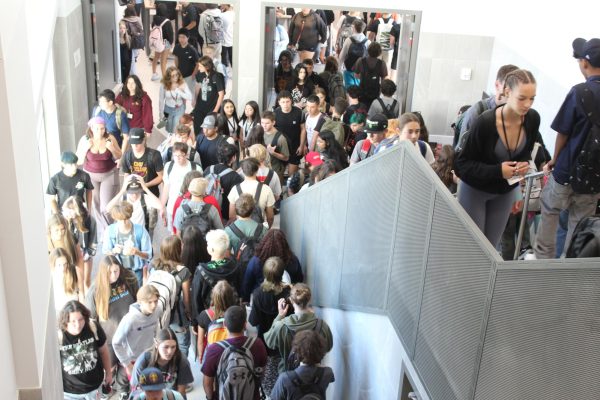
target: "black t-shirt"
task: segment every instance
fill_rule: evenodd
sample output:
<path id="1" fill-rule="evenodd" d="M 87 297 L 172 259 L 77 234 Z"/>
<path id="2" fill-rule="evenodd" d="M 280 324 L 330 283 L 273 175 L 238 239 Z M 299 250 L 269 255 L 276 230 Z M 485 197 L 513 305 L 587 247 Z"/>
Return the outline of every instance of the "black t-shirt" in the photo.
<path id="1" fill-rule="evenodd" d="M 191 76 L 194 70 L 196 62 L 200 57 L 196 49 L 188 44 L 185 48 L 181 47 L 179 43 L 174 47 L 173 53 L 178 59 L 178 68 L 184 78 Z M 193 91 L 193 87 L 189 89 Z"/>
<path id="2" fill-rule="evenodd" d="M 276 120 L 275 127 L 284 134 L 288 140 L 290 151 L 290 153 L 294 152 L 300 145 L 301 125 L 305 123 L 305 115 L 298 107 L 292 106 L 292 110 L 288 113 L 283 112 L 280 107 L 275 110 Z"/>
<path id="3" fill-rule="evenodd" d="M 98 349 L 104 345 L 106 341 L 106 337 L 102 328 L 96 323 L 97 340 L 89 326 L 90 321 L 78 336 L 74 336 L 65 331 L 62 332 L 62 343 L 59 348 L 60 352 L 62 371 L 63 388 L 65 393 L 80 394 L 87 393 L 96 389 L 100 386 L 104 378 L 104 372 L 101 358 Z"/>
<path id="4" fill-rule="evenodd" d="M 198 29 L 199 15 L 195 5 L 190 4 L 186 7 L 182 8 L 182 19 L 183 27 L 188 26 L 191 22 L 196 21 L 196 26 L 190 30 L 189 29 L 190 36 L 196 37 L 199 36 Z"/>
<path id="5" fill-rule="evenodd" d="M 225 91 L 225 84 L 223 75 L 218 72 L 214 72 L 209 76 L 205 73 L 196 73 L 196 82 L 200 84 L 201 88 L 198 94 L 195 106 L 205 114 L 212 112 L 217 103 L 220 91 Z"/>
<path id="6" fill-rule="evenodd" d="M 85 194 L 86 190 L 93 190 L 94 188 L 89 174 L 84 171 L 78 169 L 73 177 L 68 177 L 62 170 L 51 178 L 47 188 L 47 195 L 57 195 L 58 199 L 58 207 L 60 209 L 67 198 L 74 195 L 80 197 L 85 204 Z"/>
<path id="7" fill-rule="evenodd" d="M 148 183 L 157 177 L 157 173 L 163 171 L 163 163 L 161 155 L 157 150 L 147 148 L 141 158 L 135 157 L 132 150 L 128 150 L 123 156 L 121 166 L 121 172 L 128 174 L 135 174 L 144 178 L 144 182 Z M 149 189 L 155 196 L 159 197 L 159 185 L 156 185 L 149 188 Z"/>
<path id="8" fill-rule="evenodd" d="M 219 145 L 227 139 L 222 135 L 218 135 L 211 140 L 207 138 L 204 134 L 200 134 L 197 139 L 196 148 L 197 152 L 199 153 L 202 169 L 205 170 L 211 166 L 218 163 L 218 149 Z"/>
<path id="9" fill-rule="evenodd" d="M 224 175 L 220 180 L 223 191 L 221 210 L 223 220 L 227 221 L 229 218 L 229 207 L 230 203 L 227 197 L 232 189 L 232 188 L 241 183 L 244 179 L 236 172 L 232 170 L 233 171 Z M 214 171 L 216 174 L 220 173 L 228 167 L 223 164 L 215 164 Z M 210 172 L 207 168 L 204 171 L 205 176 L 208 176 Z"/>

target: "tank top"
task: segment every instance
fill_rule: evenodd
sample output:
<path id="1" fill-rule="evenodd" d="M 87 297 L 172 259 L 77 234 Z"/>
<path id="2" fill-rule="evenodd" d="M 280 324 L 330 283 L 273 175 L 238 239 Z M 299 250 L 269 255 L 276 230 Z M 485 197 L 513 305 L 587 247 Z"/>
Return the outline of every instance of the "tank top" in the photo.
<path id="1" fill-rule="evenodd" d="M 85 171 L 96 173 L 103 173 L 108 172 L 115 168 L 116 165 L 113 159 L 112 153 L 108 149 L 103 153 L 94 153 L 88 150 L 83 166 Z"/>

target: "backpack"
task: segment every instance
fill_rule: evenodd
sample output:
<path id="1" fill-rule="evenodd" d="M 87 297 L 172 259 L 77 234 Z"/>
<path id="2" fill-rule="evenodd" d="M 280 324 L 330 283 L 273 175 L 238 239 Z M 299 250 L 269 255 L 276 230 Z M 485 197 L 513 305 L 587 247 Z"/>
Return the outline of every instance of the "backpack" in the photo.
<path id="1" fill-rule="evenodd" d="M 216 199 L 218 204 L 222 206 L 222 199 L 224 195 L 224 191 L 222 186 L 221 181 L 223 177 L 231 172 L 235 172 L 231 168 L 227 167 L 219 173 L 215 173 L 214 169 L 215 165 L 209 166 L 209 168 L 205 177 L 208 181 L 206 193 L 208 196 L 212 196 Z"/>
<path id="2" fill-rule="evenodd" d="M 188 203 L 183 203 L 181 207 L 184 213 L 183 218 L 181 223 L 181 227 L 180 231 L 183 232 L 187 226 L 193 225 L 200 229 L 204 237 L 210 229 L 210 225 L 208 215 L 211 205 L 206 203 L 201 206 L 197 211 L 192 210 Z"/>
<path id="3" fill-rule="evenodd" d="M 145 45 L 145 38 L 143 30 L 143 26 L 138 22 L 132 22 L 126 21 L 127 30 L 131 38 L 131 49 L 144 49 Z"/>
<path id="4" fill-rule="evenodd" d="M 589 217 L 583 218 L 577 225 L 573 233 L 571 242 L 566 253 L 566 258 L 592 257 L 596 257 L 600 256 L 600 215 L 595 215 Z"/>
<path id="5" fill-rule="evenodd" d="M 253 210 L 251 215 L 251 219 L 261 224 L 264 222 L 263 214 L 261 209 L 259 206 L 259 200 L 263 185 L 260 181 L 258 183 L 254 198 L 255 202 L 255 206 Z M 241 184 L 236 184 L 236 188 L 238 195 L 242 194 Z"/>
<path id="6" fill-rule="evenodd" d="M 299 375 L 294 371 L 290 371 L 286 372 L 290 380 L 295 387 L 300 392 L 299 396 L 291 397 L 291 399 L 296 400 L 325 400 L 325 394 L 322 390 L 319 384 L 323 378 L 325 370 L 324 368 L 318 368 L 313 378 L 310 382 L 306 382 L 302 381 Z"/>
<path id="7" fill-rule="evenodd" d="M 372 145 L 372 144 L 369 140 L 365 139 L 362 144 L 361 148 L 358 154 L 359 156 L 359 160 L 363 160 L 367 158 Z"/>
<path id="8" fill-rule="evenodd" d="M 274 175 L 274 171 L 271 169 L 270 168 L 268 174 L 264 177 L 257 177 L 258 180 L 262 183 L 268 186 L 271 182 Z"/>
<path id="9" fill-rule="evenodd" d="M 378 42 L 381 46 L 382 51 L 388 51 L 392 49 L 390 42 L 391 30 L 394 24 L 394 19 L 390 16 L 386 24 L 383 18 L 378 18 L 379 22 L 377 29 L 376 42 Z"/>
<path id="10" fill-rule="evenodd" d="M 226 341 L 221 341 L 216 343 L 224 349 L 221 356 L 217 370 L 217 379 L 219 390 L 219 400 L 231 399 L 242 400 L 253 400 L 256 386 L 260 385 L 259 378 L 261 371 L 255 369 L 253 356 L 250 350 L 257 337 L 248 337 L 242 347 L 234 346 Z"/>
<path id="11" fill-rule="evenodd" d="M 222 20 L 220 16 L 215 16 L 210 14 L 206 14 L 206 16 L 203 29 L 205 34 L 204 37 L 207 44 L 218 44 L 222 42 L 224 34 L 223 29 L 223 24 Z"/>
<path id="12" fill-rule="evenodd" d="M 158 290 L 159 294 L 158 304 L 162 309 L 162 314 L 159 321 L 161 330 L 168 327 L 171 321 L 171 313 L 176 303 L 178 295 L 177 290 L 177 279 L 173 274 L 163 270 L 159 270 L 153 269 L 149 275 L 147 284 L 154 286 Z"/>
<path id="13" fill-rule="evenodd" d="M 229 227 L 236 237 L 237 236 L 240 240 L 239 247 L 235 251 L 234 258 L 238 266 L 242 272 L 242 276 L 244 275 L 248 264 L 251 258 L 254 256 L 256 247 L 260 241 L 260 236 L 264 227 L 260 223 L 256 228 L 252 236 L 247 236 L 236 226 L 234 221 Z"/>
<path id="14" fill-rule="evenodd" d="M 208 308 L 206 311 L 211 321 L 207 329 L 206 338 L 206 347 L 210 344 L 219 342 L 227 338 L 227 331 L 224 324 L 224 317 L 219 318 L 215 319 L 215 314 L 213 308 Z"/>
<path id="15" fill-rule="evenodd" d="M 600 170 L 600 114 L 597 109 L 600 105 L 600 99 L 595 100 L 592 92 L 585 82 L 576 86 L 576 96 L 577 102 L 580 102 L 587 117 L 591 124 L 591 128 L 578 152 L 570 171 L 570 185 L 575 193 L 582 194 L 593 194 L 600 193 L 600 177 L 598 173 Z"/>
<path id="16" fill-rule="evenodd" d="M 376 99 L 379 103 L 381 107 L 382 111 L 382 112 L 386 117 L 388 119 L 393 119 L 398 118 L 398 113 L 394 111 L 397 104 L 397 100 L 393 98 L 393 102 L 389 105 L 385 105 L 385 104 L 381 98 L 382 97 L 380 97 Z"/>
<path id="17" fill-rule="evenodd" d="M 192 297 L 191 301 L 192 305 L 192 314 L 194 318 L 197 318 L 202 311 L 210 307 L 210 293 L 217 281 L 208 275 L 201 263 L 196 267 L 196 271 L 193 277 L 192 284 Z M 212 289 L 210 290 L 203 290 L 209 287 Z M 204 293 L 204 297 L 200 297 L 202 293 Z"/>
<path id="18" fill-rule="evenodd" d="M 454 134 L 453 143 L 453 147 L 456 148 L 459 142 L 460 134 L 464 117 L 466 112 L 462 112 L 457 118 L 450 126 L 453 130 Z"/>
<path id="19" fill-rule="evenodd" d="M 360 77 L 360 84 L 359 86 L 364 97 L 370 99 L 374 99 L 378 97 L 380 93 L 380 75 L 382 59 L 377 59 L 375 65 L 373 69 L 369 68 L 367 58 L 363 57 L 361 60 L 362 66 Z"/>
<path id="20" fill-rule="evenodd" d="M 150 48 L 159 53 L 163 52 L 165 49 L 165 40 L 163 39 L 163 35 L 162 28 L 165 23 L 169 22 L 169 20 L 165 18 L 165 19 L 160 25 L 152 27 L 149 36 L 149 44 Z"/>
<path id="21" fill-rule="evenodd" d="M 321 132 L 328 130 L 333 133 L 336 140 L 340 145 L 344 145 L 345 133 L 344 127 L 341 121 L 336 119 L 330 118 L 325 121 L 321 128 Z"/>
<path id="22" fill-rule="evenodd" d="M 337 45 L 340 50 L 341 50 L 346 39 L 350 37 L 353 33 L 352 23 L 357 18 L 350 16 L 346 16 L 343 23 L 338 32 L 338 40 Z"/>
<path id="23" fill-rule="evenodd" d="M 367 55 L 367 50 L 366 43 L 368 39 L 366 38 L 361 41 L 357 41 L 357 40 L 351 37 L 351 43 L 348 49 L 348 52 L 344 61 L 344 65 L 348 71 L 351 71 L 355 64 L 357 60 Z"/>
<path id="24" fill-rule="evenodd" d="M 172 162 L 171 160 L 167 169 L 167 176 L 170 176 L 170 174 L 174 166 L 175 162 L 173 159 Z M 190 161 L 191 165 L 191 170 L 198 170 L 199 167 L 197 163 L 193 161 Z"/>
<path id="25" fill-rule="evenodd" d="M 331 103 L 334 103 L 337 98 L 341 98 L 346 99 L 347 95 L 342 76 L 338 73 L 332 73 L 328 81 L 328 92 Z"/>
<path id="26" fill-rule="evenodd" d="M 427 152 L 427 146 L 428 144 L 420 140 L 417 141 L 420 151 L 421 155 L 424 157 L 426 156 Z"/>
<path id="27" fill-rule="evenodd" d="M 115 121 L 120 133 L 122 124 L 122 120 L 124 113 L 126 116 L 126 112 L 122 106 L 116 103 L 114 103 L 116 109 L 115 110 Z M 99 115 L 100 111 L 102 111 L 99 106 L 94 107 L 93 115 L 94 117 Z"/>
<path id="28" fill-rule="evenodd" d="M 455 149 L 457 153 L 461 151 L 465 146 L 470 135 L 470 130 L 468 129 L 458 138 L 458 144 Z M 477 107 L 477 113 L 474 120 L 485 111 L 488 109 L 488 104 L 486 100 L 481 100 L 471 107 Z M 462 119 L 461 121 L 461 127 L 462 125 Z M 464 114 L 467 112 L 463 113 Z"/>
<path id="29" fill-rule="evenodd" d="M 300 361 L 295 351 L 292 350 L 288 355 L 286 362 L 285 368 L 288 372 L 294 370 L 300 365 Z M 314 326 L 312 330 L 320 334 L 323 322 L 322 320 L 317 318 Z M 284 324 L 288 331 L 291 336 L 291 342 L 293 342 L 294 337 L 297 332 L 293 330 L 287 325 Z"/>

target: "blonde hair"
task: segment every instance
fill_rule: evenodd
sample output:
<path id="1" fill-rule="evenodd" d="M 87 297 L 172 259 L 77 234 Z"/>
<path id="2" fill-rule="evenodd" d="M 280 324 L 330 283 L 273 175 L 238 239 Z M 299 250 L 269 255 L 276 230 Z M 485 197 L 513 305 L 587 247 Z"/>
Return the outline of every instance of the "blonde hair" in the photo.
<path id="1" fill-rule="evenodd" d="M 266 148 L 264 145 L 260 144 L 255 144 L 251 146 L 247 149 L 247 151 L 248 157 L 255 158 L 260 162 L 258 163 L 264 163 L 267 159 L 267 155 Z"/>
<path id="2" fill-rule="evenodd" d="M 181 259 L 182 243 L 180 239 L 177 235 L 172 235 L 165 237 L 161 242 L 159 256 L 153 260 L 152 263 L 155 269 L 160 270 L 164 270 L 170 273 L 177 270 L 177 266 L 181 264 Z"/>
<path id="3" fill-rule="evenodd" d="M 148 284 L 143 286 L 137 291 L 136 298 L 138 302 L 146 302 L 150 301 L 155 298 L 159 299 L 159 293 L 158 289 L 151 285 Z"/>
<path id="4" fill-rule="evenodd" d="M 226 310 L 230 307 L 236 304 L 236 297 L 234 288 L 225 280 L 220 280 L 213 288 L 211 294 L 211 305 L 213 309 L 214 313 L 215 319 L 223 317 Z"/>
<path id="5" fill-rule="evenodd" d="M 137 288 L 137 280 L 131 271 L 124 268 L 116 257 L 112 255 L 106 255 L 100 260 L 98 271 L 95 280 L 95 286 L 94 301 L 97 315 L 100 321 L 107 321 L 109 318 L 109 311 L 110 305 L 109 300 L 111 296 L 110 269 L 114 264 L 120 267 L 119 279 L 126 284 L 132 296 Z"/>
<path id="6" fill-rule="evenodd" d="M 68 253 L 64 248 L 57 248 L 51 252 L 49 258 L 51 268 L 54 274 L 56 261 L 60 258 L 65 258 L 67 266 L 63 274 L 63 291 L 69 295 L 78 293 L 78 284 L 76 267 L 73 263 L 71 258 Z"/>
<path id="7" fill-rule="evenodd" d="M 265 262 L 263 268 L 263 272 L 264 280 L 261 285 L 261 289 L 265 292 L 272 292 L 276 295 L 280 294 L 283 290 L 282 280 L 284 272 L 284 265 L 283 261 L 280 257 L 274 256 L 268 258 Z"/>
<path id="8" fill-rule="evenodd" d="M 224 255 L 229 248 L 230 244 L 229 238 L 227 234 L 223 229 L 219 229 L 209 231 L 206 235 L 207 248 L 212 249 L 211 256 L 213 252 L 214 253 L 220 256 Z"/>
<path id="9" fill-rule="evenodd" d="M 76 264 L 80 257 L 79 249 L 74 240 L 73 236 L 69 230 L 69 223 L 61 214 L 53 214 L 49 219 L 47 225 L 47 244 L 49 253 L 57 248 L 63 248 L 69 256 L 71 261 Z M 51 231 L 53 227 L 62 225 L 66 232 L 58 244 L 54 242 L 51 237 Z"/>
<path id="10" fill-rule="evenodd" d="M 399 120 L 395 118 L 393 119 L 389 119 L 388 122 L 388 127 L 385 135 L 387 139 L 388 138 L 395 135 L 399 134 Z"/>
<path id="11" fill-rule="evenodd" d="M 110 212 L 111 217 L 116 220 L 126 220 L 130 219 L 133 213 L 133 205 L 126 201 L 122 201 L 113 206 Z"/>
<path id="12" fill-rule="evenodd" d="M 292 287 L 290 297 L 293 303 L 294 303 L 303 309 L 307 307 L 311 299 L 311 291 L 309 287 L 304 283 L 297 283 Z"/>
<path id="13" fill-rule="evenodd" d="M 63 204 L 63 207 L 67 207 L 75 213 L 75 218 L 73 218 L 75 224 L 78 230 L 83 233 L 88 232 L 88 230 L 85 226 L 84 220 L 86 211 L 84 208 L 82 211 L 83 204 L 80 198 L 76 196 L 69 196 Z"/>

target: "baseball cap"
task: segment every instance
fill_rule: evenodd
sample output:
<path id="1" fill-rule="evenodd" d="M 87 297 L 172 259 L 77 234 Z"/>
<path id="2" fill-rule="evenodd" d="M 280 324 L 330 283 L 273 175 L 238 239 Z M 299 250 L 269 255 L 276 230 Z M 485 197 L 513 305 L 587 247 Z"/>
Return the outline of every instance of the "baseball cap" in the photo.
<path id="1" fill-rule="evenodd" d="M 150 367 L 143 370 L 140 375 L 138 381 L 143 391 L 153 391 L 162 390 L 165 388 L 165 384 L 162 372 L 158 368 Z"/>
<path id="2" fill-rule="evenodd" d="M 211 115 L 209 115 L 205 117 L 201 126 L 201 128 L 211 129 L 216 127 L 216 120 L 215 116 Z"/>
<path id="3" fill-rule="evenodd" d="M 203 178 L 194 178 L 190 183 L 188 187 L 188 190 L 192 195 L 197 196 L 204 196 L 206 193 L 206 188 L 207 190 L 208 183 L 207 179 Z"/>
<path id="4" fill-rule="evenodd" d="M 140 128 L 131 128 L 129 132 L 129 144 L 142 144 L 144 140 L 145 136 L 145 134 L 144 129 Z"/>
<path id="5" fill-rule="evenodd" d="M 600 38 L 593 38 L 587 41 L 582 38 L 578 38 L 573 41 L 572 45 L 573 49 L 573 56 L 578 59 L 584 59 L 588 60 L 591 65 L 595 67 L 600 68 Z"/>
<path id="6" fill-rule="evenodd" d="M 66 151 L 61 154 L 61 162 L 64 164 L 76 164 L 78 160 L 78 158 L 76 154 L 70 151 Z"/>
<path id="7" fill-rule="evenodd" d="M 379 113 L 370 118 L 367 118 L 366 123 L 365 130 L 368 132 L 382 132 L 386 130 L 388 126 L 388 120 L 383 114 Z"/>
<path id="8" fill-rule="evenodd" d="M 305 161 L 311 165 L 314 166 L 318 166 L 322 164 L 323 162 L 320 153 L 314 151 L 310 151 L 305 157 Z"/>
<path id="9" fill-rule="evenodd" d="M 137 179 L 133 178 L 131 178 L 131 182 L 127 185 L 126 192 L 131 194 L 144 192 L 143 191 L 143 189 L 140 183 L 139 183 Z"/>

